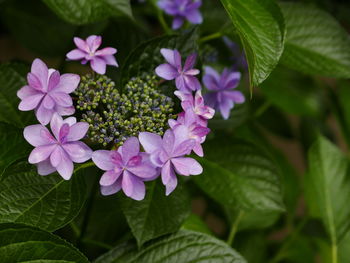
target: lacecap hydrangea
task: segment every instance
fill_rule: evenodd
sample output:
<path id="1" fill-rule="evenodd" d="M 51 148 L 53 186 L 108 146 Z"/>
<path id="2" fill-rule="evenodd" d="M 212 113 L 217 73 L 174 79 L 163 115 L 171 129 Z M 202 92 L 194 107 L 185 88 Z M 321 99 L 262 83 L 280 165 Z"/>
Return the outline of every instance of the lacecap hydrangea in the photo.
<path id="1" fill-rule="evenodd" d="M 153 72 L 145 72 L 131 78 L 123 87 L 119 87 L 105 74 L 107 65 L 118 67 L 114 54 L 118 51 L 114 48 L 108 47 L 99 50 L 103 39 L 99 36 L 91 36 L 86 39 L 73 38 L 77 48 L 67 54 L 67 60 L 79 60 L 83 64 L 90 63 L 92 72 L 82 76 L 70 73 L 61 75 L 57 70 L 48 68 L 44 62 L 39 59 L 33 61 L 31 71 L 27 76 L 28 84 L 21 88 L 17 94 L 21 100 L 18 109 L 28 111 L 33 110 L 39 123 L 24 128 L 24 137 L 34 148 L 29 157 L 28 162 L 37 165 L 39 175 L 47 175 L 57 171 L 64 179 L 69 180 L 74 172 L 74 163 L 82 163 L 92 159 L 93 164 L 104 171 L 99 181 L 102 195 L 113 195 L 121 190 L 129 197 L 138 200 L 144 199 L 146 192 L 145 182 L 160 179 L 165 186 L 165 194 L 169 195 L 178 185 L 178 176 L 200 175 L 203 169 L 197 160 L 190 156 L 193 154 L 203 158 L 204 154 L 202 146 L 209 132 L 208 121 L 214 116 L 215 110 L 207 104 L 202 95 L 201 84 L 197 77 L 201 71 L 195 68 L 196 62 L 196 54 L 189 54 L 183 65 L 180 51 L 164 48 L 160 50 L 166 62 L 155 68 Z M 240 76 L 225 71 L 221 81 L 218 75 L 207 69 L 208 77 L 204 76 L 204 82 L 212 94 L 208 93 L 212 106 L 219 109 L 226 119 L 234 103 L 241 103 L 244 99 L 239 93 L 227 90 L 236 86 Z M 166 86 L 161 84 L 165 80 L 175 80 L 175 85 L 169 82 Z M 223 94 L 232 94 L 226 101 L 222 99 Z M 225 108 L 219 105 L 224 102 Z M 62 116 L 69 116 L 63 120 Z"/>

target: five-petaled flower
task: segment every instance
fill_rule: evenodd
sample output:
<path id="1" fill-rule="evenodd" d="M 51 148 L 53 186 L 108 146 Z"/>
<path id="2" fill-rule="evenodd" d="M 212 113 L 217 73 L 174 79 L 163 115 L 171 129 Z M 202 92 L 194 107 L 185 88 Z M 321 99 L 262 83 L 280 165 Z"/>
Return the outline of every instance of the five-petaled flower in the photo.
<path id="1" fill-rule="evenodd" d="M 89 125 L 84 122 L 76 122 L 76 118 L 70 117 L 64 120 L 59 115 L 55 113 L 52 118 L 50 124 L 51 130 L 54 136 L 50 132 L 45 126 L 39 124 L 29 126 L 24 129 L 24 137 L 29 143 L 35 147 L 30 154 L 28 161 L 32 164 L 37 164 L 38 172 L 41 175 L 47 175 L 56 171 L 66 180 L 71 178 L 73 171 L 73 162 L 78 163 L 82 163 L 91 158 L 92 151 L 87 145 L 79 140 L 83 138 L 88 131 Z"/>
<path id="2" fill-rule="evenodd" d="M 160 51 L 161 53 L 168 63 L 162 64 L 157 67 L 155 71 L 158 76 L 167 80 L 171 80 L 175 79 L 176 86 L 179 90 L 183 92 L 190 93 L 193 91 L 201 89 L 200 81 L 194 76 L 199 74 L 199 70 L 193 68 L 195 64 L 196 60 L 196 54 L 193 54 L 187 57 L 183 69 L 182 66 L 181 56 L 178 50 L 174 50 L 163 48 Z"/>
<path id="3" fill-rule="evenodd" d="M 140 200 L 144 199 L 145 193 L 145 186 L 144 181 L 153 180 L 158 174 L 157 169 L 150 163 L 148 154 L 144 153 L 140 153 L 140 147 L 138 139 L 135 137 L 131 137 L 125 141 L 123 145 L 116 150 L 109 151 L 103 150 L 95 151 L 92 155 L 93 162 L 101 169 L 105 171 L 100 180 L 101 189 L 102 195 L 110 195 L 115 193 L 122 189 L 126 195 L 136 200 Z"/>
<path id="4" fill-rule="evenodd" d="M 57 70 L 47 68 L 46 64 L 39 59 L 35 59 L 32 64 L 31 71 L 27 76 L 28 85 L 21 88 L 17 93 L 17 95 L 21 100 L 18 108 L 23 111 L 27 111 L 34 110 L 37 118 L 41 124 L 45 125 L 49 123 L 54 113 L 57 113 L 62 116 L 73 114 L 75 110 L 73 104 L 71 97 L 68 94 L 74 91 L 78 85 L 81 78 L 75 74 L 65 74 L 61 75 Z"/>
<path id="5" fill-rule="evenodd" d="M 91 68 L 96 72 L 100 74 L 105 74 L 106 70 L 106 65 L 110 65 L 113 66 L 118 67 L 118 65 L 114 55 L 117 51 L 115 48 L 109 47 L 104 48 L 100 50 L 98 50 L 102 42 L 101 36 L 91 35 L 84 41 L 83 39 L 76 37 L 74 38 L 74 42 L 78 48 L 71 51 L 66 55 L 69 60 L 82 60 L 81 63 L 85 64 L 90 61 Z"/>
<path id="6" fill-rule="evenodd" d="M 201 24 L 203 20 L 202 16 L 198 9 L 202 4 L 202 0 L 160 0 L 157 5 L 166 12 L 165 13 L 174 17 L 172 25 L 172 28 L 176 30 L 176 29 L 180 28 L 183 24 L 185 19 L 186 19 L 193 24 Z"/>
<path id="7" fill-rule="evenodd" d="M 203 169 L 199 163 L 194 159 L 189 157 L 185 157 L 185 155 L 189 154 L 196 144 L 195 139 L 187 139 L 183 140 L 183 128 L 182 126 L 177 129 L 172 130 L 168 129 L 162 138 L 157 134 L 146 132 L 141 132 L 139 135 L 140 142 L 146 152 L 150 154 L 150 159 L 154 165 L 161 168 L 161 178 L 163 183 L 166 187 L 166 195 L 168 195 L 177 187 L 177 178 L 175 173 L 186 176 L 201 174 Z"/>
<path id="8" fill-rule="evenodd" d="M 241 76 L 240 72 L 233 72 L 225 68 L 221 75 L 211 67 L 207 66 L 205 69 L 205 74 L 203 78 L 203 82 L 206 87 L 209 91 L 204 97 L 206 104 L 215 109 L 220 111 L 224 119 L 228 119 L 231 110 L 234 106 L 235 103 L 240 104 L 245 102 L 245 98 L 242 92 L 238 91 L 232 91 L 238 86 Z"/>

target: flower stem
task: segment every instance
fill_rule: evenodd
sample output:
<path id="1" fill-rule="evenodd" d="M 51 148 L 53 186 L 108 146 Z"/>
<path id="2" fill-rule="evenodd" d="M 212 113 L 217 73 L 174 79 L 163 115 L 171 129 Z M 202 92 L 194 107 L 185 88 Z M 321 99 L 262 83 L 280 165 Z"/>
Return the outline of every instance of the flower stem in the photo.
<path id="1" fill-rule="evenodd" d="M 81 165 L 74 170 L 74 174 L 75 173 L 80 170 L 85 168 L 90 167 L 96 165 L 91 161 L 86 163 L 85 163 Z"/>
<path id="2" fill-rule="evenodd" d="M 167 24 L 164 18 L 164 14 L 163 13 L 153 1 L 151 1 L 152 4 L 157 14 L 157 17 L 159 22 L 162 27 L 162 28 L 166 34 L 171 34 L 172 32 L 172 31 Z"/>
<path id="3" fill-rule="evenodd" d="M 232 224 L 228 239 L 227 240 L 227 244 L 230 246 L 232 246 L 236 232 L 237 232 L 238 226 L 244 214 L 245 213 L 241 210 L 240 210 L 237 216 Z"/>
<path id="4" fill-rule="evenodd" d="M 217 32 L 212 34 L 211 34 L 203 37 L 198 40 L 200 42 L 198 43 L 203 43 L 208 41 L 222 37 L 222 33 L 221 32 Z"/>
<path id="5" fill-rule="evenodd" d="M 332 263 L 338 263 L 338 255 L 337 257 L 338 251 L 337 245 L 338 244 L 334 243 L 333 242 L 331 250 L 332 252 Z"/>

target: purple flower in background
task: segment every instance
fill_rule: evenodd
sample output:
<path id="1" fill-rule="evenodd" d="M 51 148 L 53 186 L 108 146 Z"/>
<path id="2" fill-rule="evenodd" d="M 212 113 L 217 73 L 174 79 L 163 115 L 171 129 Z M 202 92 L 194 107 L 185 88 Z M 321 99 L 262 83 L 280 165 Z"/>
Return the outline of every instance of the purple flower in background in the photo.
<path id="1" fill-rule="evenodd" d="M 197 116 L 195 115 L 193 111 L 187 111 L 176 120 L 169 120 L 169 126 L 174 130 L 176 134 L 182 135 L 182 138 L 178 138 L 179 141 L 184 141 L 190 139 L 195 140 L 195 144 L 193 150 L 198 156 L 202 157 L 204 156 L 203 149 L 201 145 L 205 140 L 206 136 L 210 131 L 210 129 L 206 127 L 199 124 L 197 120 Z"/>
<path id="2" fill-rule="evenodd" d="M 73 171 L 73 162 L 78 163 L 82 163 L 91 158 L 92 151 L 85 143 L 78 141 L 84 137 L 88 130 L 89 126 L 86 122 L 78 122 L 77 124 L 75 117 L 70 117 L 64 120 L 59 115 L 55 113 L 51 120 L 50 126 L 54 136 L 49 131 L 45 126 L 39 124 L 29 126 L 24 129 L 24 136 L 27 141 L 35 147 L 29 157 L 28 161 L 33 164 L 37 164 L 39 175 L 47 175 L 56 171 L 66 180 L 71 178 Z"/>
<path id="3" fill-rule="evenodd" d="M 207 120 L 213 118 L 215 111 L 214 109 L 206 105 L 201 93 L 201 90 L 197 90 L 194 98 L 192 94 L 184 93 L 179 91 L 175 91 L 174 93 L 181 101 L 181 105 L 183 109 L 185 112 L 189 111 L 193 111 L 198 117 L 198 121 L 202 126 L 206 126 L 207 124 Z M 181 113 L 179 115 L 181 118 Z"/>
<path id="4" fill-rule="evenodd" d="M 107 47 L 100 50 L 97 50 L 100 46 L 102 42 L 101 36 L 91 35 L 85 41 L 80 38 L 76 37 L 74 38 L 74 42 L 78 48 L 71 51 L 67 54 L 67 58 L 71 60 L 82 60 L 81 63 L 85 64 L 90 61 L 91 68 L 96 72 L 100 74 L 105 74 L 106 70 L 106 65 L 109 65 L 118 67 L 118 65 L 114 55 L 117 51 L 115 48 Z"/>
<path id="5" fill-rule="evenodd" d="M 243 70 L 247 70 L 248 66 L 248 64 L 246 60 L 244 51 L 242 51 L 238 44 L 237 44 L 229 39 L 227 36 L 223 37 L 223 40 L 226 45 L 232 53 L 233 56 L 230 58 L 233 63 L 234 63 L 233 68 L 235 70 L 239 69 L 239 68 Z"/>
<path id="6" fill-rule="evenodd" d="M 186 176 L 201 174 L 203 170 L 200 164 L 192 158 L 183 156 L 189 154 L 196 144 L 196 141 L 192 139 L 182 141 L 183 134 L 182 136 L 183 128 L 174 130 L 169 129 L 164 133 L 163 139 L 157 134 L 146 132 L 141 132 L 139 135 L 139 140 L 146 152 L 150 154 L 150 158 L 153 164 L 158 167 L 161 167 L 161 176 L 163 184 L 166 186 L 166 195 L 168 195 L 177 187 L 177 178 L 175 173 Z"/>
<path id="7" fill-rule="evenodd" d="M 184 68 L 182 68 L 182 64 L 181 57 L 180 53 L 176 50 L 167 49 L 163 47 L 160 51 L 161 53 L 168 63 L 159 65 L 155 70 L 155 71 L 158 76 L 167 80 L 171 80 L 175 79 L 176 87 L 181 91 L 189 93 L 193 91 L 198 90 L 201 88 L 200 82 L 198 80 L 195 75 L 199 74 L 199 70 L 193 68 L 195 64 L 196 60 L 196 54 L 191 54 L 193 55 L 188 56 L 185 62 Z"/>
<path id="8" fill-rule="evenodd" d="M 168 15 L 174 16 L 174 21 L 173 19 L 172 27 L 174 30 L 180 28 L 183 24 L 185 19 L 186 19 L 193 24 L 198 24 L 202 23 L 203 19 L 198 9 L 202 4 L 202 0 L 158 0 L 158 6 L 165 11 Z"/>
<path id="9" fill-rule="evenodd" d="M 95 151 L 92 155 L 92 159 L 99 168 L 105 171 L 100 180 L 101 189 L 102 195 L 110 195 L 115 193 L 122 189 L 127 196 L 137 200 L 143 200 L 145 196 L 145 186 L 143 181 L 151 180 L 154 179 L 158 172 L 156 168 L 151 163 L 146 153 L 140 153 L 140 147 L 138 139 L 135 137 L 131 137 L 124 142 L 123 146 L 119 147 L 118 151 L 111 151 L 101 150 Z"/>
<path id="10" fill-rule="evenodd" d="M 231 110 L 234 106 L 235 103 L 242 104 L 245 100 L 244 95 L 239 91 L 232 91 L 238 86 L 241 76 L 240 72 L 233 72 L 225 68 L 220 77 L 217 71 L 210 67 L 205 67 L 205 74 L 203 78 L 203 82 L 206 87 L 209 91 L 204 97 L 207 104 L 212 107 L 220 111 L 224 119 L 228 119 Z"/>
<path id="11" fill-rule="evenodd" d="M 39 59 L 35 59 L 32 64 L 31 71 L 27 76 L 28 85 L 21 88 L 17 93 L 17 95 L 21 100 L 18 108 L 23 111 L 35 110 L 35 113 L 37 118 L 41 124 L 45 125 L 49 123 L 54 113 L 57 113 L 62 116 L 73 114 L 75 110 L 73 104 L 71 97 L 68 94 L 74 91 L 78 85 L 81 78 L 75 74 L 65 74 L 61 75 L 57 70 L 52 69 L 48 69 L 45 63 Z"/>

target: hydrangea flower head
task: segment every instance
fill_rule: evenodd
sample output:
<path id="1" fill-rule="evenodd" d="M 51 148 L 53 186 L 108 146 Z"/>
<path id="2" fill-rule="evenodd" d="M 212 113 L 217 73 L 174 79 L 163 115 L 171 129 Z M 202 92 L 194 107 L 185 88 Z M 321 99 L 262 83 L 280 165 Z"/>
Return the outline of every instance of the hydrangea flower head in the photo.
<path id="1" fill-rule="evenodd" d="M 92 69 L 99 74 L 105 74 L 106 70 L 106 65 L 110 65 L 113 66 L 118 67 L 118 65 L 114 55 L 117 51 L 115 48 L 109 47 L 104 48 L 100 50 L 98 50 L 102 42 L 101 36 L 91 35 L 86 40 L 76 37 L 74 38 L 74 42 L 77 47 L 78 48 L 71 51 L 66 55 L 69 60 L 81 60 L 82 64 L 90 63 Z"/>
<path id="2" fill-rule="evenodd" d="M 161 168 L 161 176 L 163 184 L 166 186 L 166 195 L 168 195 L 177 187 L 177 178 L 175 173 L 186 176 L 193 175 L 197 175 L 201 174 L 203 170 L 200 164 L 194 158 L 185 157 L 185 155 L 189 154 L 196 145 L 196 141 L 193 139 L 187 139 L 183 140 L 183 128 L 172 130 L 168 128 L 162 139 L 159 135 L 147 132 L 140 133 L 139 140 L 146 152 L 150 154 L 150 159 L 154 165 Z"/>
<path id="3" fill-rule="evenodd" d="M 193 68 L 195 64 L 197 55 L 193 54 L 187 57 L 183 69 L 182 66 L 181 56 L 178 50 L 174 50 L 163 48 L 160 51 L 161 53 L 168 63 L 162 64 L 157 67 L 155 71 L 158 76 L 167 80 L 171 80 L 175 79 L 176 86 L 179 90 L 183 92 L 190 93 L 193 91 L 201 89 L 201 86 L 198 80 L 195 76 L 199 74 L 199 70 Z"/>
<path id="4" fill-rule="evenodd" d="M 34 110 L 37 118 L 41 124 L 45 125 L 49 123 L 54 113 L 57 113 L 62 116 L 74 114 L 74 109 L 72 99 L 68 94 L 74 91 L 78 86 L 80 78 L 77 74 L 65 74 L 61 75 L 57 70 L 49 69 L 44 62 L 39 59 L 35 59 L 32 64 L 31 71 L 27 76 L 28 85 L 21 88 L 17 93 L 17 95 L 21 100 L 18 108 L 23 111 L 27 111 Z"/>
<path id="5" fill-rule="evenodd" d="M 202 4 L 202 0 L 158 0 L 158 6 L 165 11 L 165 13 L 174 17 L 172 25 L 172 28 L 176 30 L 176 29 L 180 28 L 183 24 L 185 19 L 186 19 L 193 24 L 201 24 L 203 20 L 202 16 L 198 9 Z"/>
<path id="6" fill-rule="evenodd" d="M 204 84 L 209 91 L 204 97 L 206 103 L 210 106 L 220 111 L 224 119 L 228 119 L 231 110 L 234 106 L 235 103 L 240 104 L 244 102 L 245 98 L 242 92 L 233 90 L 238 86 L 241 76 L 240 72 L 234 72 L 227 69 L 224 69 L 221 75 L 211 67 L 207 66 L 205 69 L 205 74 L 203 78 Z"/>
<path id="7" fill-rule="evenodd" d="M 84 162 L 91 158 L 92 151 L 85 143 L 78 141 L 84 137 L 88 130 L 89 126 L 87 123 L 81 122 L 76 122 L 75 117 L 70 117 L 64 120 L 56 112 L 52 118 L 50 124 L 53 135 L 50 132 L 45 126 L 39 124 L 29 126 L 24 129 L 24 137 L 29 143 L 35 147 L 31 153 L 28 160 L 32 164 L 37 164 L 39 175 L 47 175 L 56 171 L 66 180 L 71 178 L 73 171 L 73 162 L 78 163 Z"/>
<path id="8" fill-rule="evenodd" d="M 122 189 L 126 195 L 136 200 L 140 200 L 144 199 L 145 193 L 145 186 L 143 181 L 153 179 L 157 175 L 158 171 L 149 161 L 147 154 L 143 153 L 140 153 L 140 147 L 138 139 L 135 137 L 131 137 L 125 141 L 123 145 L 116 150 L 111 151 L 101 150 L 95 151 L 92 156 L 92 159 L 99 168 L 105 171 L 100 180 L 101 189 L 102 195 L 110 195 L 115 193 Z"/>

